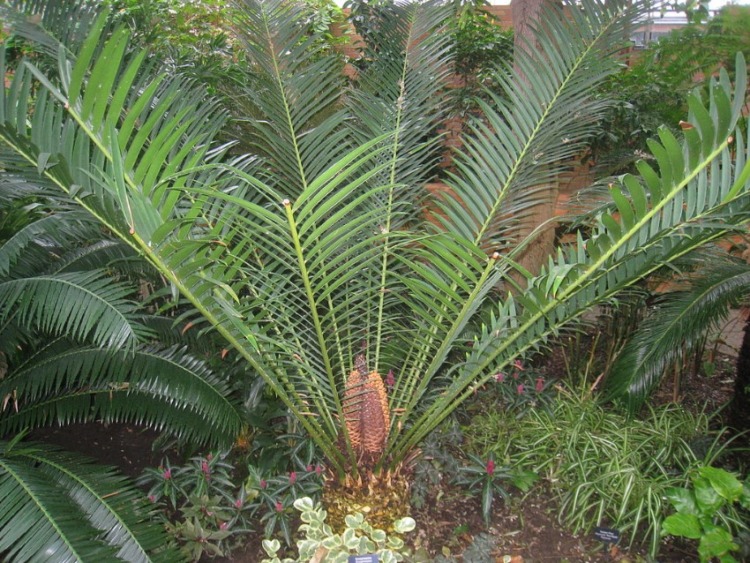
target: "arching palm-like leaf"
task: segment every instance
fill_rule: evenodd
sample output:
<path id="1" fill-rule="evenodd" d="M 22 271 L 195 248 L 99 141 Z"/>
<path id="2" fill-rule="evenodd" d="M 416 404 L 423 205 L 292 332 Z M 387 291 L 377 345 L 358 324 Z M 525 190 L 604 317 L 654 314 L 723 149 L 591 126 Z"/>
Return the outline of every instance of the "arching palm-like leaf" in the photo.
<path id="1" fill-rule="evenodd" d="M 84 274 L 76 273 L 47 276 L 42 275 L 29 278 L 6 281 L 0 284 L 0 303 L 5 304 L 0 310 L 0 322 L 6 322 L 12 315 L 23 324 L 32 325 L 49 334 L 68 334 L 73 338 L 92 341 L 101 346 L 120 347 L 133 346 L 138 338 L 137 327 L 133 317 L 134 309 L 125 298 L 133 289 L 127 285 L 113 283 L 111 279 L 98 272 Z"/>
<path id="2" fill-rule="evenodd" d="M 474 134 L 467 139 L 464 151 L 457 160 L 458 172 L 449 184 L 458 197 L 443 202 L 444 226 L 491 251 L 504 249 L 511 245 L 522 250 L 524 241 L 516 240 L 512 226 L 544 197 L 536 187 L 550 183 L 581 152 L 607 107 L 607 100 L 591 96 L 591 89 L 620 68 L 618 58 L 613 56 L 626 42 L 629 24 L 642 8 L 616 3 L 585 3 L 580 10 L 572 9 L 563 17 L 555 6 L 548 5 L 540 18 L 544 30 L 535 30 L 532 41 L 537 41 L 516 55 L 514 63 L 521 75 L 509 68 L 501 68 L 496 75 L 499 93 L 493 93 L 490 102 L 482 102 L 483 118 L 471 123 Z"/>
<path id="3" fill-rule="evenodd" d="M 11 372 L 0 384 L 2 397 L 13 397 L 9 410 L 0 421 L 0 430 L 5 434 L 23 429 L 98 419 L 115 422 L 133 422 L 164 430 L 182 440 L 197 443 L 231 443 L 239 431 L 242 423 L 237 406 L 232 401 L 227 383 L 215 375 L 201 362 L 191 357 L 182 350 L 163 350 L 141 346 L 133 352 L 77 347 L 72 348 L 67 342 L 53 342 Z M 194 420 L 202 420 L 203 424 L 195 424 Z"/>
<path id="4" fill-rule="evenodd" d="M 141 494 L 113 471 L 94 465 L 88 460 L 36 444 L 14 445 L 2 441 L 0 460 L 0 552 L 10 560 L 21 562 L 43 560 L 66 561 L 179 561 L 179 554 L 165 548 L 165 535 L 159 528 L 144 525 L 148 509 Z"/>
<path id="5" fill-rule="evenodd" d="M 268 169 L 262 172 L 265 181 L 290 197 L 294 197 L 351 147 L 340 127 L 346 116 L 340 111 L 338 101 L 344 89 L 343 63 L 340 58 L 326 52 L 319 38 L 308 36 L 304 21 L 309 19 L 311 7 L 289 2 L 267 2 L 255 0 L 244 0 L 242 9 L 238 11 L 236 28 L 245 48 L 248 61 L 248 87 L 237 93 L 244 110 L 258 119 L 245 119 L 251 137 L 245 140 L 254 147 Z"/>
<path id="6" fill-rule="evenodd" d="M 704 257 L 711 262 L 699 265 L 696 271 L 688 272 L 681 285 L 688 285 L 662 295 L 655 305 L 649 309 L 648 314 L 628 341 L 612 366 L 606 382 L 606 391 L 609 398 L 622 402 L 633 412 L 641 407 L 651 391 L 674 362 L 683 358 L 685 353 L 696 346 L 709 330 L 716 328 L 725 320 L 731 307 L 741 301 L 750 292 L 750 271 L 746 263 L 724 259 L 715 255 Z"/>
<path id="7" fill-rule="evenodd" d="M 349 124 L 353 134 L 360 144 L 384 134 L 393 133 L 387 140 L 390 164 L 383 172 L 383 180 L 395 186 L 398 196 L 390 192 L 384 195 L 384 205 L 397 206 L 390 214 L 394 216 L 390 228 L 397 229 L 405 219 L 410 219 L 408 205 L 419 199 L 424 195 L 423 184 L 430 180 L 442 149 L 438 130 L 447 109 L 446 85 L 451 68 L 449 63 L 450 35 L 445 28 L 451 8 L 434 2 L 385 4 L 371 8 L 362 56 L 364 67 L 358 71 L 355 79 L 357 87 L 349 95 L 346 102 L 354 117 Z"/>
<path id="8" fill-rule="evenodd" d="M 15 278 L 40 272 L 49 266 L 49 252 L 51 247 L 56 247 L 62 240 L 72 244 L 82 244 L 99 235 L 98 225 L 90 221 L 88 216 L 81 214 L 79 210 L 66 211 L 61 209 L 52 213 L 33 218 L 34 209 L 27 209 L 23 211 L 27 218 L 27 224 L 17 230 L 5 241 L 0 240 L 0 279 L 7 277 Z"/>
<path id="9" fill-rule="evenodd" d="M 28 221 L 27 225 L 0 246 L 0 256 L 6 266 L 0 277 L 0 350 L 8 364 L 2 380 L 4 404 L 2 422 L 3 433 L 54 423 L 103 419 L 148 424 L 188 441 L 230 443 L 241 425 L 237 404 L 229 400 L 230 390 L 211 370 L 182 350 L 143 346 L 157 334 L 146 326 L 151 323 L 133 296 L 137 288 L 122 274 L 136 271 L 139 281 L 152 274 L 146 267 L 129 264 L 143 262 L 128 246 L 104 239 L 94 244 L 83 244 L 86 239 L 101 237 L 100 229 L 78 210 L 53 210 L 40 192 L 35 198 L 37 207 L 50 210 Z M 201 424 L 190 424 L 191 418 Z"/>

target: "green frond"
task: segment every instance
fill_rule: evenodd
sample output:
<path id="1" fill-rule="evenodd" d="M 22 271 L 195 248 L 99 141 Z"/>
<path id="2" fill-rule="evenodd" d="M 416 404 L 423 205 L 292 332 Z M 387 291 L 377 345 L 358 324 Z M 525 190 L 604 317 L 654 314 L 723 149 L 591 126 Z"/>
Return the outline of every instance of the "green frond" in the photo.
<path id="1" fill-rule="evenodd" d="M 60 494 L 58 489 L 46 479 L 42 478 L 29 464 L 3 459 L 0 476 L 1 508 L 4 516 L 0 518 L 0 548 L 13 561 L 33 561 L 45 558 L 59 561 L 114 560 L 115 550 L 102 542 L 90 539 L 98 536 L 98 531 L 90 525 L 70 499 Z"/>
<path id="2" fill-rule="evenodd" d="M 44 190 L 38 183 L 22 180 L 24 179 L 5 174 L 0 179 L 0 205 L 6 206 L 24 199 L 42 194 Z M 18 161 L 17 155 L 8 150 L 3 144 L 0 148 L 0 156 L 7 167 L 12 167 L 13 160 Z M 3 47 L 0 47 L 1 52 Z"/>
<path id="3" fill-rule="evenodd" d="M 52 57 L 56 57 L 61 47 L 75 51 L 84 40 L 101 10 L 100 2 L 85 0 L 11 0 L 0 6 L 0 15 L 8 22 L 12 23 L 14 35 L 27 41 Z"/>
<path id="4" fill-rule="evenodd" d="M 11 368 L 5 379 L 0 382 L 1 395 L 14 397 L 0 422 L 4 434 L 28 427 L 37 428 L 52 424 L 66 424 L 97 419 L 146 425 L 169 433 L 186 442 L 231 444 L 238 434 L 243 422 L 239 409 L 226 382 L 214 373 L 203 363 L 177 348 L 165 350 L 143 347 L 131 352 L 54 345 L 43 350 L 16 369 Z"/>
<path id="5" fill-rule="evenodd" d="M 147 241 L 161 219 L 154 205 L 163 204 L 165 212 L 173 206 L 166 188 L 178 188 L 188 181 L 201 181 L 201 172 L 190 176 L 184 172 L 194 165 L 221 156 L 209 144 L 224 121 L 216 102 L 206 99 L 203 91 L 188 80 L 156 74 L 144 64 L 145 53 L 132 53 L 127 47 L 127 32 L 119 27 L 106 41 L 101 35 L 105 31 L 106 13 L 98 19 L 74 63 L 62 54 L 59 58 L 60 83 L 44 75 L 38 67 L 27 62 L 18 68 L 11 85 L 11 96 L 5 96 L 2 112 L 7 120 L 0 127 L 0 138 L 32 167 L 70 195 L 114 231 L 124 234 L 134 230 Z M 16 105 L 23 92 L 28 92 L 32 75 L 45 86 L 32 110 L 24 104 Z M 112 96 L 102 96 L 100 88 L 111 88 Z M 83 89 L 83 83 L 97 84 L 97 88 Z M 30 119 L 23 115 L 28 110 L 32 112 Z"/>
<path id="6" fill-rule="evenodd" d="M 248 141 L 263 158 L 269 169 L 263 179 L 288 197 L 294 198 L 334 162 L 344 155 L 351 143 L 342 127 L 345 117 L 340 108 L 339 98 L 344 89 L 343 60 L 323 50 L 324 41 L 314 34 L 308 35 L 307 25 L 312 7 L 287 0 L 243 0 L 244 8 L 238 12 L 237 33 L 243 42 L 250 66 L 248 84 L 239 94 L 239 103 L 249 115 L 243 116 L 251 133 Z"/>
<path id="7" fill-rule="evenodd" d="M 74 272 L 55 275 L 41 275 L 29 278 L 0 281 L 0 322 L 5 322 L 12 316 L 17 323 L 32 327 L 51 335 L 65 334 L 80 341 L 91 341 L 100 346 L 121 347 L 133 347 L 135 343 L 146 335 L 138 325 L 134 314 L 136 307 L 127 297 L 133 292 L 130 285 L 115 282 L 101 272 Z"/>
<path id="8" fill-rule="evenodd" d="M 0 279 L 7 277 L 16 277 L 44 271 L 48 268 L 53 255 L 53 251 L 67 244 L 80 244 L 99 234 L 98 225 L 91 221 L 90 217 L 79 210 L 70 210 L 42 216 L 35 219 L 16 231 L 6 241 L 0 241 Z M 36 251 L 31 250 L 32 245 Z M 33 212 L 28 210 L 29 215 Z"/>
<path id="9" fill-rule="evenodd" d="M 202 327 L 206 320 L 199 313 L 182 303 L 180 309 L 181 313 L 180 318 L 168 317 L 171 306 L 153 314 L 144 314 L 139 318 L 139 322 L 154 335 L 154 340 L 167 348 L 178 346 L 184 346 L 194 354 L 200 357 L 217 357 L 221 349 L 227 344 L 217 335 L 211 335 L 208 326 Z M 157 300 L 161 298 L 170 299 L 170 288 L 164 288 L 161 292 L 157 292 L 152 295 Z"/>
<path id="10" fill-rule="evenodd" d="M 433 378 L 443 370 L 450 355 L 465 346 L 466 331 L 486 299 L 502 278 L 505 268 L 497 262 L 499 256 L 488 259 L 481 249 L 461 238 L 446 233 L 421 240 L 421 246 L 399 257 L 408 267 L 400 277 L 405 290 L 400 303 L 412 321 L 413 329 L 394 339 L 403 346 L 412 348 L 416 351 L 402 367 L 401 375 L 393 393 L 393 404 L 410 415 L 419 405 Z"/>
<path id="11" fill-rule="evenodd" d="M 229 240 L 235 245 L 216 249 L 197 240 L 190 244 L 158 246 L 157 250 L 186 284 L 192 284 L 196 269 L 184 260 L 189 248 L 191 261 L 198 261 L 208 275 L 207 264 L 211 264 L 211 280 L 233 279 L 226 272 L 235 272 L 239 275 L 231 285 L 216 284 L 214 295 L 223 296 L 212 305 L 212 313 L 228 334 L 251 354 L 254 365 L 287 403 L 307 411 L 312 403 L 320 418 L 306 421 L 335 441 L 339 428 L 336 420 L 342 417 L 341 395 L 343 383 L 368 332 L 375 329 L 375 318 L 371 313 L 372 303 L 379 298 L 379 276 L 383 214 L 382 208 L 373 202 L 385 188 L 362 190 L 362 186 L 385 165 L 373 166 L 387 150 L 379 138 L 348 154 L 322 173 L 301 192 L 296 200 L 280 205 L 274 190 L 252 177 L 244 178 L 261 192 L 270 195 L 266 205 L 228 194 L 204 193 L 224 202 L 210 218 L 212 229 L 206 240 Z M 241 246 L 258 237 L 264 240 L 264 250 Z M 257 344 L 257 350 L 243 343 L 249 338 Z M 329 331 L 332 326 L 346 327 L 346 331 Z M 242 239 L 233 235 L 240 230 Z"/>
<path id="12" fill-rule="evenodd" d="M 120 241 L 106 239 L 66 253 L 60 257 L 54 268 L 55 272 L 89 271 L 103 269 L 143 280 L 154 277 L 154 270 L 148 263 L 129 246 Z"/>
<path id="13" fill-rule="evenodd" d="M 697 272 L 686 273 L 682 280 L 689 282 L 689 288 L 664 294 L 648 313 L 613 364 L 605 382 L 605 393 L 608 398 L 625 404 L 631 412 L 635 412 L 643 403 L 653 388 L 675 361 L 679 360 L 701 340 L 709 330 L 717 327 L 725 320 L 731 306 L 735 306 L 750 290 L 750 271 L 746 263 L 719 261 L 712 255 L 711 263 L 702 265 Z"/>
<path id="14" fill-rule="evenodd" d="M 391 165 L 383 171 L 387 182 L 398 186 L 398 197 L 384 198 L 383 205 L 406 207 L 423 196 L 422 190 L 425 182 L 430 180 L 443 148 L 438 130 L 447 113 L 447 85 L 451 69 L 451 37 L 445 27 L 453 12 L 446 3 L 431 2 L 399 2 L 372 7 L 362 6 L 370 12 L 365 16 L 368 33 L 363 36 L 365 44 L 362 56 L 364 68 L 358 71 L 355 88 L 347 95 L 347 107 L 354 117 L 349 126 L 355 138 L 361 143 L 386 133 L 395 132 L 389 140 Z M 398 228 L 399 222 L 394 222 L 391 228 Z"/>
<path id="15" fill-rule="evenodd" d="M 619 68 L 618 59 L 612 55 L 622 48 L 634 21 L 645 8 L 640 4 L 586 0 L 579 8 L 566 11 L 567 17 L 561 17 L 556 8 L 548 6 L 540 17 L 545 27 L 533 31 L 533 47 L 518 49 L 514 56 L 515 69 L 500 69 L 496 75 L 499 93 L 489 92 L 491 102 L 481 102 L 482 116 L 471 123 L 472 135 L 466 138 L 464 147 L 456 158 L 456 172 L 449 183 L 456 197 L 436 202 L 443 210 L 443 226 L 491 250 L 505 249 L 515 239 L 513 226 L 536 205 L 553 204 L 543 199 L 550 191 L 540 187 L 554 182 L 556 177 L 584 149 L 608 103 L 593 96 L 594 87 Z"/>
<path id="16" fill-rule="evenodd" d="M 148 508 L 141 492 L 111 470 L 94 465 L 87 459 L 40 445 L 2 442 L 0 446 L 0 518 L 0 552 L 13 561 L 129 561 L 136 562 L 176 560 L 180 555 L 165 548 L 166 536 L 159 527 L 147 525 Z"/>

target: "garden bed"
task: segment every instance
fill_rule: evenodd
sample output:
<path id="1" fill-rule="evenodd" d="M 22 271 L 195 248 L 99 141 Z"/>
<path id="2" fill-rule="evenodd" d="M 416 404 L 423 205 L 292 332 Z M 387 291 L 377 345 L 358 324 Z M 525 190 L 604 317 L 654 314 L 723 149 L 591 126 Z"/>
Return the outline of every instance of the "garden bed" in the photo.
<path id="1" fill-rule="evenodd" d="M 556 510 L 551 495 L 536 487 L 527 495 L 517 492 L 506 502 L 494 502 L 490 528 L 484 526 L 479 499 L 458 488 L 444 486 L 437 497 L 429 497 L 422 508 L 411 513 L 417 522 L 416 532 L 410 535 L 416 552 L 423 561 L 436 561 L 442 556 L 465 555 L 464 561 L 509 561 L 516 563 L 527 561 L 561 561 L 582 562 L 645 561 L 647 549 L 630 550 L 599 541 L 593 533 L 576 535 L 567 531 L 558 523 Z M 152 448 L 157 433 L 123 424 L 77 424 L 70 426 L 35 432 L 31 438 L 44 440 L 118 467 L 126 475 L 137 478 L 145 468 L 158 466 L 165 454 Z M 693 410 L 715 411 L 730 398 L 733 388 L 733 357 L 721 354 L 714 362 L 718 369 L 712 376 L 694 375 L 683 382 L 682 404 Z M 696 561 L 695 546 L 664 540 L 658 561 L 665 562 Z M 250 534 L 244 547 L 236 550 L 231 558 L 222 561 L 253 563 L 264 557 L 260 547 L 261 533 Z M 672 382 L 666 379 L 655 397 L 656 401 L 669 402 L 673 395 Z M 179 460 L 177 453 L 170 450 L 169 457 L 174 462 Z M 557 369 L 552 361 L 547 368 L 553 371 Z"/>

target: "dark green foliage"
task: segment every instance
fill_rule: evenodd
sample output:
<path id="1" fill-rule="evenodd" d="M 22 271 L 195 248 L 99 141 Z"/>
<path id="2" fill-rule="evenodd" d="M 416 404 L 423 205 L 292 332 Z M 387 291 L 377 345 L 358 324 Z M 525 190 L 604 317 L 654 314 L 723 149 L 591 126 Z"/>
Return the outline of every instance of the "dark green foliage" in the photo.
<path id="1" fill-rule="evenodd" d="M 468 547 L 461 553 L 459 557 L 447 557 L 443 555 L 438 555 L 433 561 L 433 563 L 456 563 L 459 561 L 466 563 L 482 563 L 493 560 L 496 556 L 496 540 L 491 534 L 485 533 L 481 533 L 474 536 Z"/>
<path id="2" fill-rule="evenodd" d="M 148 525 L 148 506 L 141 493 L 112 470 L 95 465 L 91 461 L 38 444 L 27 443 L 0 442 L 0 547 L 4 560 L 18 562 L 44 560 L 65 561 L 179 561 L 178 553 L 165 547 L 165 535 L 159 528 Z"/>
<path id="3" fill-rule="evenodd" d="M 411 496 L 410 504 L 418 509 L 424 507 L 429 498 L 441 494 L 445 487 L 457 476 L 461 463 L 463 436 L 458 423 L 451 418 L 431 433 L 420 446 L 422 454 L 415 462 L 410 487 Z"/>
<path id="4" fill-rule="evenodd" d="M 746 262 L 719 251 L 709 253 L 695 254 L 690 262 L 684 264 L 684 274 L 679 287 L 662 294 L 653 302 L 613 363 L 605 382 L 605 396 L 624 405 L 633 413 L 639 410 L 666 373 L 677 363 L 682 363 L 691 352 L 700 351 L 707 332 L 718 327 L 727 317 L 730 307 L 737 306 L 750 290 L 750 271 Z"/>
<path id="5" fill-rule="evenodd" d="M 486 3 L 482 0 L 470 0 L 466 1 L 456 0 L 454 17 L 449 27 L 453 37 L 453 65 L 460 82 L 454 94 L 457 100 L 457 111 L 462 115 L 469 111 L 476 110 L 477 98 L 485 96 L 484 88 L 495 89 L 494 77 L 497 69 L 511 64 L 513 59 L 513 31 L 502 29 L 494 16 L 486 10 Z"/>

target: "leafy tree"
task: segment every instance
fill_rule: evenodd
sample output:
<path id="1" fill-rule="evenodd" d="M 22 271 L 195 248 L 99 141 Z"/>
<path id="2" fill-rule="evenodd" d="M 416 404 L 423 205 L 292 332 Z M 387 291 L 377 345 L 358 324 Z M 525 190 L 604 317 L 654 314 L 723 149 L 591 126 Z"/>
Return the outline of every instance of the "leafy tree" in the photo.
<path id="1" fill-rule="evenodd" d="M 501 28 L 499 21 L 488 11 L 484 0 L 457 0 L 454 4 L 455 14 L 450 24 L 453 37 L 452 53 L 455 72 L 460 79 L 460 83 L 456 93 L 457 100 L 456 104 L 458 112 L 463 115 L 476 107 L 476 98 L 482 98 L 484 88 L 493 89 L 493 78 L 498 66 L 511 62 L 513 54 L 513 30 Z"/>
<path id="2" fill-rule="evenodd" d="M 233 43 L 231 29 L 231 22 L 235 9 L 235 4 L 213 0 L 192 0 L 187 2 L 179 0 L 106 0 L 116 19 L 127 25 L 132 31 L 132 40 L 140 44 L 150 52 L 152 56 L 180 68 L 183 73 L 198 77 L 215 87 L 222 81 L 232 77 L 233 59 L 239 55 Z"/>
<path id="3" fill-rule="evenodd" d="M 514 361 L 532 354 L 592 306 L 615 299 L 618 292 L 693 249 L 750 220 L 748 144 L 735 130 L 745 101 L 744 59 L 739 61 L 734 89 L 725 73 L 711 85 L 708 109 L 697 94 L 690 99 L 689 126 L 680 140 L 664 129 L 652 144 L 656 166 L 640 163 L 641 178 L 630 175 L 611 187 L 612 208 L 595 217 L 571 248 L 561 248 L 537 276 L 515 266 L 537 232 L 520 237 L 514 225 L 540 197 L 532 188 L 545 182 L 584 147 L 608 103 L 592 97 L 592 90 L 619 67 L 616 56 L 638 9 L 625 3 L 588 1 L 570 6 L 567 19 L 546 12 L 544 29 L 537 30 L 535 55 L 517 54 L 516 67 L 527 79 L 521 83 L 508 68 L 496 76 L 502 96 L 491 94 L 475 121 L 450 181 L 452 197 L 427 199 L 423 187 L 441 147 L 434 132 L 446 108 L 444 84 L 450 67 L 450 46 L 444 31 L 450 8 L 431 3 L 389 5 L 380 10 L 365 45 L 369 62 L 350 91 L 341 89 L 341 60 L 320 52 L 318 37 L 307 35 L 306 8 L 286 2 L 246 0 L 243 11 L 243 36 L 256 78 L 248 99 L 253 103 L 253 154 L 237 156 L 216 141 L 226 115 L 200 86 L 146 63 L 144 52 L 128 48 L 128 30 L 108 27 L 106 14 L 98 18 L 81 47 L 52 49 L 57 71 L 28 60 L 19 65 L 0 101 L 0 140 L 3 175 L 43 185 L 146 260 L 193 309 L 191 319 L 228 346 L 268 385 L 313 439 L 339 480 L 368 484 L 382 474 L 381 489 L 412 455 L 420 442 L 473 392 Z M 513 273 L 523 279 L 525 290 L 513 292 Z M 26 393 L 20 393 L 19 412 L 25 407 Z M 39 382 L 50 381 L 50 372 L 41 372 Z M 426 220 L 425 204 L 435 212 Z"/>
<path id="4" fill-rule="evenodd" d="M 592 158 L 601 176 L 634 170 L 634 163 L 648 152 L 648 140 L 657 134 L 658 128 L 664 125 L 676 132 L 687 111 L 686 99 L 689 92 L 703 84 L 705 78 L 718 72 L 718 68 L 726 68 L 732 77 L 736 52 L 742 51 L 746 59 L 750 54 L 750 8 L 743 6 L 726 6 L 707 24 L 692 24 L 676 30 L 648 46 L 645 50 L 633 52 L 627 69 L 611 77 L 603 86 L 603 95 L 615 101 L 592 145 Z"/>

